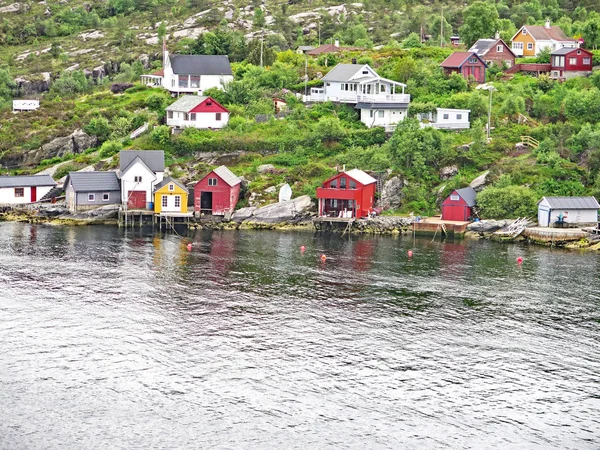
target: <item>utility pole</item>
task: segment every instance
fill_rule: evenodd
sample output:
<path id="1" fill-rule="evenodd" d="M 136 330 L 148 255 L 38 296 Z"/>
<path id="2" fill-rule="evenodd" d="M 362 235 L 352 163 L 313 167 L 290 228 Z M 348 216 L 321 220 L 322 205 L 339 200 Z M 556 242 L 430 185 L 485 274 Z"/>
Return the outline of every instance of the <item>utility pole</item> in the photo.
<path id="1" fill-rule="evenodd" d="M 488 114 L 487 135 L 487 139 L 488 143 L 490 141 L 491 125 L 491 119 L 492 99 L 492 93 L 494 89 L 492 85 L 488 88 L 489 92 L 489 105 Z"/>
<path id="2" fill-rule="evenodd" d="M 263 58 L 264 40 L 264 28 L 263 28 L 261 36 L 260 56 L 260 66 L 262 69 L 263 65 Z"/>
<path id="3" fill-rule="evenodd" d="M 443 4 L 441 7 L 441 13 L 440 32 L 440 47 L 443 47 L 443 24 L 444 20 L 443 11 Z"/>
<path id="4" fill-rule="evenodd" d="M 308 74 L 308 56 L 306 56 L 305 61 L 305 97 L 307 96 L 307 92 Z"/>

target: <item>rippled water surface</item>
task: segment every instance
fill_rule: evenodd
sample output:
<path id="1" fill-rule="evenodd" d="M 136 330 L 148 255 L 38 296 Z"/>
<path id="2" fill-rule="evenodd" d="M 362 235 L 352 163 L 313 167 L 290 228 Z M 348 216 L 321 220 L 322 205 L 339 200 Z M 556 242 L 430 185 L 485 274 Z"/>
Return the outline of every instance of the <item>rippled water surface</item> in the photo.
<path id="1" fill-rule="evenodd" d="M 483 242 L 435 242 L 405 238 L 342 238 L 338 236 L 267 232 L 198 232 L 188 238 L 174 235 L 163 236 L 101 227 L 65 228 L 8 223 L 0 225 L 0 449 L 200 448 L 297 448 L 600 449 L 600 259 L 599 255 Z M 405 256 L 408 249 L 414 249 L 412 261 Z M 524 256 L 523 265 L 516 265 L 516 256 Z"/>

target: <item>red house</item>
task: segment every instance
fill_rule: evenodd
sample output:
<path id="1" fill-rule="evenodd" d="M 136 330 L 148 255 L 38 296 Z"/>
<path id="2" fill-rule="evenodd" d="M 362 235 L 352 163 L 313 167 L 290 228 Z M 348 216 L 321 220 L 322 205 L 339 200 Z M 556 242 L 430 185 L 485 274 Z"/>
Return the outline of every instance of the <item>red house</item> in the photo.
<path id="1" fill-rule="evenodd" d="M 319 208 L 319 217 L 356 218 L 366 217 L 373 209 L 376 187 L 376 181 L 373 177 L 358 169 L 354 169 L 347 172 L 340 173 L 324 182 L 321 187 L 316 190 Z"/>
<path id="2" fill-rule="evenodd" d="M 473 188 L 469 187 L 455 190 L 442 202 L 442 220 L 461 221 L 468 221 L 473 214 L 472 208 L 476 205 L 476 193 Z"/>
<path id="3" fill-rule="evenodd" d="M 563 79 L 567 79 L 579 76 L 586 76 L 592 73 L 592 53 L 585 49 L 581 48 L 568 48 L 561 48 L 551 53 L 551 78 Z"/>
<path id="4" fill-rule="evenodd" d="M 217 215 L 224 215 L 233 213 L 235 207 L 239 199 L 241 180 L 225 166 L 220 166 L 212 171 L 194 185 L 194 211 Z"/>
<path id="5" fill-rule="evenodd" d="M 487 65 L 475 51 L 471 52 L 455 52 L 440 64 L 446 75 L 453 73 L 458 73 L 468 80 L 471 75 L 479 83 L 484 83 Z"/>

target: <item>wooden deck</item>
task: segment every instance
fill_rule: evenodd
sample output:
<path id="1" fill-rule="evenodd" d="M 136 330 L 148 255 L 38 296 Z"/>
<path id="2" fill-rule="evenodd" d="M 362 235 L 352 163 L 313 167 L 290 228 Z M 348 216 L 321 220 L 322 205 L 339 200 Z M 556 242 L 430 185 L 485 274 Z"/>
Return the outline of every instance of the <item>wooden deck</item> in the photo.
<path id="1" fill-rule="evenodd" d="M 467 225 L 471 222 L 465 221 L 456 221 L 442 220 L 440 216 L 433 217 L 427 218 L 417 221 L 413 222 L 413 230 L 415 234 L 428 235 L 434 235 L 438 234 L 441 236 L 445 236 L 462 237 L 467 229 Z"/>

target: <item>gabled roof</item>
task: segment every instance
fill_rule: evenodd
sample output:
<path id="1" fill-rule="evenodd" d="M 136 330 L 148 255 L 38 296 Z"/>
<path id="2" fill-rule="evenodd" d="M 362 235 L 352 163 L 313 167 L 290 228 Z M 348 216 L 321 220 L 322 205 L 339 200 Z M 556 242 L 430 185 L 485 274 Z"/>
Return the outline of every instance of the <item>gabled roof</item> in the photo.
<path id="1" fill-rule="evenodd" d="M 225 55 L 169 55 L 169 58 L 173 72 L 177 74 L 219 75 L 233 75 L 228 57 Z"/>
<path id="2" fill-rule="evenodd" d="M 529 34 L 536 40 L 545 40 L 566 41 L 570 41 L 575 42 L 575 39 L 567 37 L 561 28 L 557 26 L 550 26 L 550 27 L 530 25 L 523 25 L 511 39 L 512 42 L 515 38 L 519 35 L 523 29 L 526 29 Z"/>
<path id="3" fill-rule="evenodd" d="M 374 183 L 376 183 L 376 179 L 372 177 L 363 171 L 356 168 L 349 171 L 346 171 L 345 174 L 350 177 L 364 185 L 368 185 Z"/>
<path id="4" fill-rule="evenodd" d="M 469 187 L 464 187 L 466 188 L 457 189 L 456 192 L 467 204 L 467 205 L 471 207 L 476 205 L 476 192 L 473 188 Z"/>
<path id="5" fill-rule="evenodd" d="M 343 81 L 341 82 L 349 81 L 357 72 L 365 67 L 369 66 L 365 64 L 337 64 L 333 69 L 322 78 L 323 81 Z"/>
<path id="6" fill-rule="evenodd" d="M 213 172 L 221 178 L 225 182 L 232 187 L 240 183 L 241 183 L 241 179 L 228 169 L 226 166 L 223 165 L 213 170 Z"/>
<path id="7" fill-rule="evenodd" d="M 473 56 L 480 60 L 486 68 L 487 64 L 482 60 L 480 56 L 476 53 L 472 51 L 466 52 L 455 52 L 448 57 L 440 65 L 440 67 L 449 68 L 460 68 L 469 58 Z"/>
<path id="8" fill-rule="evenodd" d="M 490 50 L 494 49 L 497 45 L 502 44 L 508 51 L 512 56 L 515 56 L 509 46 L 501 39 L 481 39 L 477 40 L 468 51 L 477 53 L 480 56 L 485 56 Z"/>
<path id="9" fill-rule="evenodd" d="M 551 209 L 600 209 L 600 205 L 594 196 L 588 196 L 586 197 L 543 197 L 538 204 L 545 200 L 547 202 Z"/>
<path id="10" fill-rule="evenodd" d="M 202 103 L 207 97 L 203 96 L 191 95 L 183 95 L 177 99 L 174 103 L 168 106 L 165 110 L 168 111 L 182 111 L 187 112 Z"/>
<path id="11" fill-rule="evenodd" d="M 75 192 L 87 192 L 110 191 L 120 191 L 120 184 L 116 172 L 110 172 L 95 171 L 91 172 L 69 172 L 64 186 L 71 184 Z"/>
<path id="12" fill-rule="evenodd" d="M 175 184 L 185 191 L 186 193 L 189 192 L 186 186 L 184 185 L 178 180 L 171 177 L 166 177 L 163 181 L 156 185 L 155 184 L 154 192 L 155 192 L 159 190 L 163 187 L 171 183 Z"/>
<path id="13" fill-rule="evenodd" d="M 123 174 L 137 157 L 153 172 L 164 172 L 165 165 L 164 158 L 164 151 L 160 150 L 124 150 L 119 152 L 120 158 L 120 172 Z"/>
<path id="14" fill-rule="evenodd" d="M 55 186 L 56 182 L 48 175 L 29 175 L 25 176 L 0 176 L 0 188 L 26 187 L 49 186 Z"/>
<path id="15" fill-rule="evenodd" d="M 552 52 L 551 55 L 566 55 L 572 52 L 576 51 L 580 51 L 585 53 L 590 56 L 592 56 L 592 53 L 585 49 L 581 48 L 577 48 L 563 47 Z"/>

